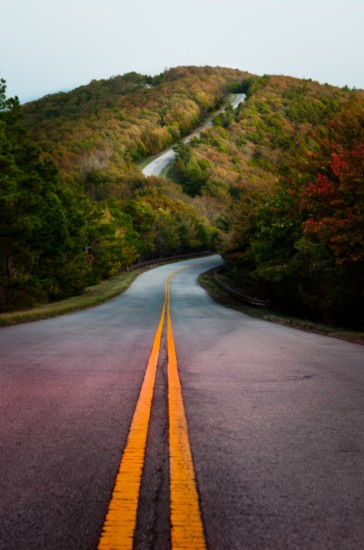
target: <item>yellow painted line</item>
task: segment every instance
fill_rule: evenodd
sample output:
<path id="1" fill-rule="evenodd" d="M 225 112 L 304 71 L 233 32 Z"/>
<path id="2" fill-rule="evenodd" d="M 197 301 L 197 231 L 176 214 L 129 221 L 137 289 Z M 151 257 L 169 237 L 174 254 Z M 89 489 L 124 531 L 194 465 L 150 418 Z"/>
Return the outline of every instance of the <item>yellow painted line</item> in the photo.
<path id="1" fill-rule="evenodd" d="M 98 546 L 98 550 L 132 550 L 136 523 L 142 474 L 144 464 L 148 430 L 158 362 L 165 317 L 167 311 L 168 384 L 169 433 L 171 521 L 171 536 L 172 550 L 186 549 L 197 550 L 206 548 L 205 540 L 199 505 L 186 418 L 178 369 L 170 309 L 170 281 L 175 274 L 193 266 L 189 266 L 178 270 L 167 277 L 164 302 L 143 382 L 129 432 L 125 449 L 122 457 Z"/>
<path id="2" fill-rule="evenodd" d="M 141 480 L 145 456 L 148 429 L 158 361 L 166 308 L 166 295 L 165 297 L 163 307 L 139 397 L 132 421 L 126 445 L 119 468 L 99 543 L 98 550 L 128 550 L 133 548 L 133 540 L 136 523 Z"/>
<path id="3" fill-rule="evenodd" d="M 171 511 L 171 544 L 173 550 L 185 549 L 192 550 L 205 549 L 206 545 L 198 498 L 191 451 L 188 433 L 188 429 L 179 375 L 170 309 L 170 281 L 173 274 L 167 279 L 167 335 L 168 357 L 168 401 L 169 417 L 170 489 Z"/>

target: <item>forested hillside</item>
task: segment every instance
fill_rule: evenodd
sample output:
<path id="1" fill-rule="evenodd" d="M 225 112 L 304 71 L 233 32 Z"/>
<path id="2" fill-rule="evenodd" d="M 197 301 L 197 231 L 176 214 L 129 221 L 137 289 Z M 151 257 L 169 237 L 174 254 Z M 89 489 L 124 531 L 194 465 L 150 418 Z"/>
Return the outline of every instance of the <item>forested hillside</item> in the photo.
<path id="1" fill-rule="evenodd" d="M 138 261 L 211 249 L 221 251 L 226 261 L 228 276 L 243 292 L 272 300 L 270 306 L 281 311 L 341 325 L 363 328 L 364 282 L 364 93 L 287 77 L 257 76 L 231 69 L 180 67 L 153 77 L 132 73 L 100 81 L 94 81 L 71 92 L 51 95 L 21 107 L 15 99 L 6 99 L 4 80 L 0 88 L 1 250 L 1 310 L 5 310 L 68 296 Z M 144 178 L 138 163 L 174 144 L 179 156 L 169 178 Z M 185 145 L 181 140 L 235 91 L 246 93 L 247 100 L 236 109 L 229 107 L 215 118 L 211 127 Z"/>
<path id="2" fill-rule="evenodd" d="M 94 81 L 71 92 L 51 95 L 25 106 L 24 110 L 26 126 L 30 129 L 32 137 L 43 150 L 51 155 L 66 180 L 83 183 L 86 192 L 97 199 L 113 196 L 130 196 L 130 178 L 141 178 L 134 163 L 159 152 L 189 133 L 205 118 L 207 113 L 216 110 L 226 95 L 248 74 L 237 70 L 216 68 L 178 67 L 153 78 L 135 73 L 130 73 L 105 80 Z"/>
<path id="3" fill-rule="evenodd" d="M 215 120 L 215 125 L 189 144 L 179 146 L 176 177 L 188 194 L 209 200 L 220 214 L 215 221 L 220 228 L 221 246 L 231 280 L 245 293 L 271 299 L 271 307 L 281 311 L 335 324 L 364 328 L 364 95 L 362 91 L 335 88 L 327 85 L 285 77 L 250 77 L 240 87 L 247 93 L 247 102 L 236 112 L 229 110 Z"/>
<path id="4" fill-rule="evenodd" d="M 191 67 L 171 69 L 154 78 L 133 73 L 91 83 L 68 93 L 54 94 L 21 107 L 15 99 L 7 99 L 4 80 L 0 90 L 0 168 L 1 172 L 0 295 L 0 309 L 6 310 L 64 297 L 83 291 L 85 287 L 113 274 L 137 261 L 210 249 L 215 246 L 217 231 L 179 186 L 166 180 L 155 178 L 145 179 L 136 163 L 148 156 L 158 152 L 192 130 L 207 114 L 219 106 L 231 89 L 235 88 L 247 74 L 236 70 Z"/>

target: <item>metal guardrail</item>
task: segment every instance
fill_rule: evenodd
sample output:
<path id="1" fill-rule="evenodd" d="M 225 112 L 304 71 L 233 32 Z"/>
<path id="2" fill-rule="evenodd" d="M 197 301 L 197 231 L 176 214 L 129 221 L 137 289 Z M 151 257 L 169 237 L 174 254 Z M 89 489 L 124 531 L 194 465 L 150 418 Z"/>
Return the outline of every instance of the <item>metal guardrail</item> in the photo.
<path id="1" fill-rule="evenodd" d="M 168 256 L 168 257 L 154 259 L 133 264 L 125 269 L 128 271 L 142 267 L 146 267 L 160 264 L 177 260 L 181 260 L 191 258 L 202 257 L 213 254 L 211 251 L 203 251 L 201 252 L 191 253 L 187 254 L 179 255 Z"/>
<path id="2" fill-rule="evenodd" d="M 240 300 L 250 305 L 257 307 L 268 307 L 271 300 L 264 300 L 249 296 L 249 295 L 242 294 L 238 292 L 234 289 L 222 282 L 218 277 L 216 273 L 214 273 L 213 276 L 214 281 L 224 290 L 231 295 Z"/>

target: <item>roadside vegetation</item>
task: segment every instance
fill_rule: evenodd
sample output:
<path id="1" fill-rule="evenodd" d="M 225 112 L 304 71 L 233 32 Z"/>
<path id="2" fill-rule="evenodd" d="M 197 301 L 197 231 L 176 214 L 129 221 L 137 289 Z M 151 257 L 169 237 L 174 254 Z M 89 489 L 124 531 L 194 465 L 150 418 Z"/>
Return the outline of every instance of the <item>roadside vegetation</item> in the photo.
<path id="1" fill-rule="evenodd" d="M 333 337 L 364 345 L 364 332 L 351 330 L 341 327 L 314 322 L 309 319 L 304 319 L 283 314 L 268 308 L 260 308 L 251 306 L 238 299 L 231 295 L 218 285 L 214 279 L 212 271 L 199 276 L 199 283 L 214 300 L 221 305 L 238 311 L 252 317 L 306 331 Z"/>
<path id="2" fill-rule="evenodd" d="M 226 276 L 232 284 L 270 301 L 272 309 L 286 315 L 358 330 L 364 330 L 364 98 L 364 92 L 281 76 L 256 76 L 237 70 L 206 67 L 177 67 L 154 77 L 132 73 L 91 83 L 68 93 L 58 93 L 20 107 L 16 98 L 7 98 L 4 80 L 0 87 L 0 311 L 6 313 L 83 294 L 87 288 L 116 275 L 123 269 L 143 260 L 217 249 L 226 261 Z M 174 143 L 178 159 L 167 177 L 144 178 L 140 168 L 144 161 Z M 246 93 L 247 100 L 236 109 L 228 106 L 200 136 L 185 144 L 180 140 L 222 105 L 231 92 Z"/>
<path id="3" fill-rule="evenodd" d="M 7 98 L 5 81 L 0 84 L 0 168 L 1 178 L 0 201 L 0 311 L 6 312 L 43 302 L 60 300 L 81 293 L 89 286 L 117 274 L 120 270 L 137 262 L 214 248 L 218 231 L 178 185 L 162 178 L 145 179 L 136 163 L 146 156 L 156 153 L 197 126 L 210 110 L 216 109 L 228 92 L 245 74 L 235 70 L 181 68 L 168 71 L 154 78 L 133 73 L 103 81 L 95 81 L 72 92 L 51 95 L 21 107 L 16 98 Z"/>
<path id="4" fill-rule="evenodd" d="M 83 310 L 100 304 L 120 294 L 125 291 L 139 274 L 141 270 L 135 270 L 131 272 L 125 272 L 103 281 L 96 285 L 86 288 L 83 294 L 55 302 L 38 305 L 36 305 L 30 309 L 24 309 L 7 313 L 0 313 L 0 326 L 9 326 L 20 323 L 40 320 Z"/>
<path id="5" fill-rule="evenodd" d="M 179 146 L 175 174 L 186 193 L 205 202 L 215 214 L 214 222 L 219 229 L 219 248 L 226 262 L 226 274 L 235 286 L 246 287 L 256 296 L 271 300 L 272 308 L 282 313 L 319 322 L 362 330 L 364 323 L 364 93 L 286 77 L 265 77 L 248 78 L 241 86 L 246 92 L 248 99 L 237 111 L 228 110 L 215 121 L 213 128 L 206 130 L 200 138 Z"/>

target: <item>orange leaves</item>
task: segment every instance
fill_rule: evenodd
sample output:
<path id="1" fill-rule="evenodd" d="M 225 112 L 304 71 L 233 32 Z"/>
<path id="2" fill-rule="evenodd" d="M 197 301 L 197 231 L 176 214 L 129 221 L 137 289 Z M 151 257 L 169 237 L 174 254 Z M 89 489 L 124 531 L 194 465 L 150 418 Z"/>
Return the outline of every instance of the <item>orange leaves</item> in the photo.
<path id="1" fill-rule="evenodd" d="M 224 95 L 231 82 L 239 82 L 247 74 L 237 70 L 205 67 L 178 67 L 153 78 L 135 73 L 131 73 L 106 80 L 94 81 L 71 92 L 52 95 L 23 107 L 27 125 L 31 129 L 33 137 L 52 157 L 68 180 L 86 172 L 89 164 L 91 169 L 95 169 L 99 160 L 99 152 L 111 149 L 113 154 L 102 162 L 102 169 L 118 170 L 121 176 L 128 174 L 130 162 L 137 162 L 146 156 L 158 153 L 187 133 L 194 127 L 210 108 L 214 108 Z"/>

